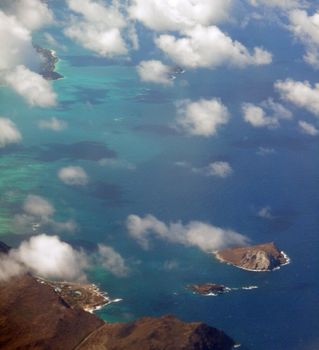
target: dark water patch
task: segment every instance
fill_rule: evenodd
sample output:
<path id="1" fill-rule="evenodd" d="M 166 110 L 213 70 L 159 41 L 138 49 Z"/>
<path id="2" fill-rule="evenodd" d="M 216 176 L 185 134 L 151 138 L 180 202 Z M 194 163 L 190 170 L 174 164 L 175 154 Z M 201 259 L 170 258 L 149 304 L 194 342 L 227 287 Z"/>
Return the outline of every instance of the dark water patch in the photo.
<path id="1" fill-rule="evenodd" d="M 105 158 L 116 158 L 117 156 L 116 152 L 108 148 L 105 144 L 100 142 L 85 141 L 69 144 L 52 143 L 43 146 L 39 149 L 34 150 L 37 151 L 36 159 L 45 162 L 49 162 L 56 161 L 62 159 L 79 160 L 83 160 L 98 161 Z"/>
<path id="2" fill-rule="evenodd" d="M 87 193 L 91 196 L 103 201 L 112 206 L 122 206 L 126 204 L 125 200 L 123 198 L 123 191 L 121 187 L 115 184 L 108 183 L 108 182 L 101 181 L 93 184 L 89 188 Z"/>
<path id="3" fill-rule="evenodd" d="M 77 67 L 99 66 L 106 66 L 119 65 L 128 66 L 132 65 L 130 62 L 126 61 L 121 61 L 98 56 L 90 55 L 71 55 L 67 56 L 63 56 L 62 59 L 68 61 L 72 66 Z"/>
<path id="4" fill-rule="evenodd" d="M 154 134 L 161 136 L 177 136 L 181 134 L 178 131 L 172 127 L 168 126 L 170 125 L 149 124 L 145 124 L 143 125 L 139 125 L 134 127 L 133 130 L 135 130 L 141 132 L 149 133 Z"/>

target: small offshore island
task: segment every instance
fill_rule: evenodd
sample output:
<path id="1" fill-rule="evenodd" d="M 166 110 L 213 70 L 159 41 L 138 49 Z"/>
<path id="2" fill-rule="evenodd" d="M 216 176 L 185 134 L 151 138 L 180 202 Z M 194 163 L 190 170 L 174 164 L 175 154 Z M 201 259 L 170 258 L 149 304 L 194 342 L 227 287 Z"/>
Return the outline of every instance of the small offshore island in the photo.
<path id="1" fill-rule="evenodd" d="M 211 283 L 208 283 L 204 284 L 197 284 L 189 285 L 185 288 L 196 294 L 204 295 L 209 296 L 216 296 L 223 293 L 230 291 L 230 288 L 226 287 L 227 286 Z"/>
<path id="2" fill-rule="evenodd" d="M 253 246 L 243 247 L 229 248 L 215 253 L 216 258 L 221 261 L 235 266 L 245 270 L 252 271 L 271 271 L 279 268 L 284 265 L 286 265 L 291 261 L 286 254 L 278 249 L 273 242 L 267 243 Z"/>
<path id="3" fill-rule="evenodd" d="M 56 80 L 64 78 L 61 74 L 55 71 L 56 67 L 56 63 L 57 64 L 59 60 L 54 51 L 49 49 L 43 48 L 37 45 L 34 45 L 34 48 L 39 55 L 41 59 L 41 62 L 39 74 L 41 74 L 45 79 L 50 80 Z"/>

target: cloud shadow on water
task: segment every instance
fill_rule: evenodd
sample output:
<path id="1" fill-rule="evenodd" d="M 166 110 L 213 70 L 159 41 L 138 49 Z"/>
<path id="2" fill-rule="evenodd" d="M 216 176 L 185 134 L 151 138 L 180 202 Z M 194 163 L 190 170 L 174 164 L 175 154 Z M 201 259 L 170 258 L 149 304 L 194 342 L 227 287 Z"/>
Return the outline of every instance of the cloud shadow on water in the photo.
<path id="1" fill-rule="evenodd" d="M 50 162 L 57 161 L 61 159 L 79 160 L 83 160 L 98 161 L 105 158 L 116 158 L 117 156 L 116 152 L 110 149 L 104 144 L 100 142 L 87 141 L 77 142 L 78 143 L 67 144 L 53 143 L 45 145 L 40 148 L 36 148 L 35 151 L 37 152 L 36 159 L 45 162 Z"/>

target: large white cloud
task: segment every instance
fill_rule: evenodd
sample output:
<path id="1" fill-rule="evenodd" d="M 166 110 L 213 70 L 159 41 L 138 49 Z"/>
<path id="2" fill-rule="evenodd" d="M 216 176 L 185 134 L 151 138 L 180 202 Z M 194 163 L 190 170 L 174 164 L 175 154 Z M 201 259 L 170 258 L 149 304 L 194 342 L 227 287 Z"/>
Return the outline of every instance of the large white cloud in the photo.
<path id="1" fill-rule="evenodd" d="M 206 223 L 196 221 L 192 221 L 185 225 L 180 222 L 166 224 L 150 214 L 143 218 L 136 215 L 130 215 L 127 220 L 127 228 L 129 233 L 144 249 L 148 249 L 151 238 L 153 237 L 168 241 L 172 243 L 176 243 L 184 245 L 197 247 L 205 252 L 210 253 L 223 248 L 234 245 L 245 245 L 249 242 L 248 238 L 234 231 L 220 228 Z"/>
<path id="2" fill-rule="evenodd" d="M 78 280 L 82 281 L 86 279 L 85 270 L 88 265 L 88 260 L 85 254 L 72 248 L 69 244 L 63 242 L 56 236 L 50 236 L 42 234 L 30 238 L 30 240 L 22 242 L 18 248 L 10 250 L 8 255 L 0 254 L 0 280 L 5 280 L 15 275 L 27 272 L 31 272 L 42 277 L 48 278 L 68 280 Z"/>
<path id="3" fill-rule="evenodd" d="M 192 68 L 215 68 L 222 65 L 229 65 L 239 67 L 244 67 L 248 65 L 262 65 L 271 63 L 272 59 L 272 55 L 268 52 L 261 48 L 255 47 L 252 53 L 243 45 L 239 41 L 234 41 L 217 27 L 213 26 L 206 27 L 199 25 L 184 32 L 185 36 L 181 37 L 176 37 L 172 35 L 160 35 L 155 41 L 156 45 L 164 52 L 177 64 L 183 67 Z"/>
<path id="4" fill-rule="evenodd" d="M 51 84 L 41 76 L 22 65 L 20 65 L 10 72 L 6 74 L 5 79 L 6 83 L 15 91 L 20 95 L 25 98 L 28 103 L 33 106 L 47 107 L 54 106 L 56 103 L 57 94 L 53 91 Z"/>
<path id="5" fill-rule="evenodd" d="M 307 110 L 317 116 L 319 116 L 319 84 L 315 84 L 313 87 L 308 81 L 295 81 L 291 79 L 288 79 L 284 81 L 279 80 L 275 84 L 275 88 L 279 93 L 282 99 L 291 103 L 299 107 Z"/>
<path id="6" fill-rule="evenodd" d="M 54 17 L 53 13 L 45 2 L 40 0 L 14 0 L 11 4 L 11 10 L 13 14 L 17 17 L 18 21 L 24 25 L 27 28 L 31 30 L 36 30 L 42 27 L 53 23 Z"/>
<path id="7" fill-rule="evenodd" d="M 128 10 L 128 11 L 132 18 L 140 21 L 146 26 L 156 31 L 179 31 L 187 29 L 198 24 L 205 25 L 214 24 L 228 17 L 228 14 L 232 1 L 230 0 L 149 0 L 133 0 Z"/>
<path id="8" fill-rule="evenodd" d="M 152 60 L 148 61 L 142 61 L 137 67 L 137 71 L 141 80 L 147 82 L 156 83 L 166 85 L 172 85 L 172 81 L 171 76 L 172 70 L 170 66 L 164 64 L 160 61 L 156 60 Z"/>
<path id="9" fill-rule="evenodd" d="M 99 265 L 101 265 L 106 269 L 115 275 L 119 277 L 123 277 L 127 276 L 129 272 L 129 268 L 127 266 L 125 261 L 121 255 L 112 248 L 112 247 L 101 244 L 98 245 L 99 261 Z"/>
<path id="10" fill-rule="evenodd" d="M 84 47 L 97 53 L 102 56 L 111 57 L 117 55 L 123 55 L 127 53 L 127 48 L 121 32 L 121 30 L 127 25 L 122 15 L 116 5 L 116 2 L 108 7 L 100 2 L 89 0 L 67 0 L 68 7 L 78 15 L 70 18 L 70 24 L 66 27 L 64 31 L 66 35 L 80 44 Z"/>
<path id="11" fill-rule="evenodd" d="M 319 68 L 319 12 L 314 13 L 313 15 L 309 15 L 305 10 L 297 9 L 289 12 L 289 24 L 288 28 L 294 35 L 297 38 L 305 45 L 306 49 L 306 53 L 304 56 L 304 60 L 309 64 L 315 67 L 315 68 Z"/>
<path id="12" fill-rule="evenodd" d="M 82 186 L 87 184 L 89 179 L 88 175 L 87 174 L 83 168 L 78 166 L 69 166 L 67 167 L 61 168 L 58 173 L 58 176 L 60 180 L 64 183 L 68 185 L 80 185 Z"/>
<path id="13" fill-rule="evenodd" d="M 192 102 L 188 100 L 180 101 L 177 106 L 177 110 L 178 114 L 177 119 L 177 126 L 187 133 L 191 135 L 203 136 L 207 137 L 216 134 L 218 129 L 222 125 L 227 124 L 229 120 L 229 112 L 226 106 L 225 107 L 219 99 L 214 98 L 210 100 L 202 99 L 198 101 Z"/>
<path id="14" fill-rule="evenodd" d="M 29 104 L 44 107 L 53 106 L 56 102 L 56 95 L 53 91 L 52 86 L 41 76 L 29 69 L 39 66 L 39 56 L 32 44 L 32 29 L 38 28 L 43 25 L 42 21 L 49 22 L 47 16 L 52 16 L 46 5 L 37 0 L 22 0 L 20 1 L 14 1 L 8 9 L 9 14 L 0 10 L 0 83 L 6 84 L 26 99 Z"/>
<path id="15" fill-rule="evenodd" d="M 0 117 L 0 148 L 2 148 L 10 144 L 16 143 L 20 142 L 22 138 L 21 134 L 13 122 L 9 119 Z"/>

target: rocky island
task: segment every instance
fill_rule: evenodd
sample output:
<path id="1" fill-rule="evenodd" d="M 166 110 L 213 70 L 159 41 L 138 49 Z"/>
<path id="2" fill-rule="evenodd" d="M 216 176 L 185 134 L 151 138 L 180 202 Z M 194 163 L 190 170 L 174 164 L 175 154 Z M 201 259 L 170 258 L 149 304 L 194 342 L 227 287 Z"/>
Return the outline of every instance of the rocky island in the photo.
<path id="1" fill-rule="evenodd" d="M 56 67 L 56 65 L 59 60 L 54 51 L 49 49 L 43 48 L 37 45 L 34 45 L 34 47 L 37 52 L 40 56 L 41 60 L 41 64 L 39 73 L 46 79 L 49 80 L 57 80 L 63 78 L 63 76 L 59 73 L 55 71 Z"/>
<path id="2" fill-rule="evenodd" d="M 198 284 L 188 285 L 186 288 L 191 291 L 197 294 L 206 295 L 217 295 L 221 294 L 230 290 L 230 289 L 222 285 L 211 283 L 207 283 L 205 284 Z"/>
<path id="3" fill-rule="evenodd" d="M 278 249 L 272 241 L 271 243 L 267 243 L 253 246 L 231 248 L 216 252 L 215 254 L 218 260 L 222 261 L 243 269 L 251 271 L 271 271 L 289 263 L 289 259 L 286 254 Z"/>

